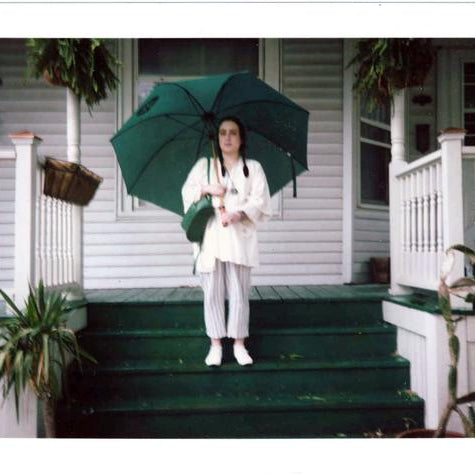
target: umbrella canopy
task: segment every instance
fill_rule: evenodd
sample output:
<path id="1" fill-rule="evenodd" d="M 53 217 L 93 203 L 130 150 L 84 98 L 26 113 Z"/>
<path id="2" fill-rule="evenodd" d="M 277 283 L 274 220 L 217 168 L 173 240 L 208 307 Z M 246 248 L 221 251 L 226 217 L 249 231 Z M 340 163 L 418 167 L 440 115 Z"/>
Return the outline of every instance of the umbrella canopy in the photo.
<path id="1" fill-rule="evenodd" d="M 129 194 L 158 205 L 183 216 L 181 189 L 191 169 L 199 157 L 212 156 L 210 141 L 217 138 L 217 125 L 222 117 L 235 116 L 243 121 L 247 134 L 246 158 L 258 160 L 263 167 L 269 184 L 270 193 L 274 194 L 293 179 L 295 192 L 295 176 L 307 169 L 307 144 L 308 112 L 250 73 L 245 72 L 207 77 L 200 79 L 158 84 L 142 104 L 111 140 Z"/>

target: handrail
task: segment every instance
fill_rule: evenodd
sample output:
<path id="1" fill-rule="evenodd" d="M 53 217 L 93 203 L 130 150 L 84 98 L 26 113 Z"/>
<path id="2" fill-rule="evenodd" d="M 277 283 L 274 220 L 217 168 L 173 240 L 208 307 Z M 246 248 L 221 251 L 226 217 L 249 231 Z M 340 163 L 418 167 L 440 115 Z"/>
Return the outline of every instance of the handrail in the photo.
<path id="1" fill-rule="evenodd" d="M 475 146 L 463 146 L 462 149 L 462 158 L 465 159 L 470 160 L 475 159 Z"/>
<path id="2" fill-rule="evenodd" d="M 412 162 L 405 167 L 404 170 L 395 175 L 399 178 L 411 173 L 441 159 L 442 155 L 441 148 L 435 151 Z"/>
<path id="3" fill-rule="evenodd" d="M 0 147 L 0 159 L 11 160 L 16 158 L 16 153 L 14 148 L 12 147 Z"/>

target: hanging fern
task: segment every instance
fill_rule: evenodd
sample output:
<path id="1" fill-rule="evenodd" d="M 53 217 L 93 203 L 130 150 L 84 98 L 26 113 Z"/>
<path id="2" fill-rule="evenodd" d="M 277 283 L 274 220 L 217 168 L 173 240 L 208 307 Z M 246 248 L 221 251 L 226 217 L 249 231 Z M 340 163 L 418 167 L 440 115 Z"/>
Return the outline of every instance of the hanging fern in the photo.
<path id="1" fill-rule="evenodd" d="M 120 64 L 113 54 L 108 50 L 103 39 L 83 39 L 28 39 L 26 43 L 28 64 L 27 74 L 36 78 L 43 76 L 49 79 L 52 83 L 70 88 L 76 95 L 85 101 L 89 109 L 106 98 L 109 91 L 115 90 L 118 84 L 118 79 L 114 71 L 115 67 Z"/>
<path id="2" fill-rule="evenodd" d="M 398 38 L 392 39 L 384 38 L 360 39 L 357 44 L 357 53 L 348 66 L 349 67 L 355 64 L 358 66 L 354 88 L 357 92 L 368 97 L 371 110 L 386 103 L 388 99 L 392 100 L 394 93 L 407 87 L 422 86 L 434 62 L 435 50 L 430 39 L 410 38 Z"/>

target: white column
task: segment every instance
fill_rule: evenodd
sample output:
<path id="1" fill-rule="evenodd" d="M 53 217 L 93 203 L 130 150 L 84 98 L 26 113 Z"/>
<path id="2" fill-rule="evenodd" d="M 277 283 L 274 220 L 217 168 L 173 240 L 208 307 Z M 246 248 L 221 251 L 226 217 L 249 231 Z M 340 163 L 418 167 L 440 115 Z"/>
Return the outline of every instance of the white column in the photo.
<path id="1" fill-rule="evenodd" d="M 73 280 L 79 286 L 73 290 L 69 298 L 83 298 L 82 290 L 83 286 L 83 210 L 81 206 L 73 205 L 72 213 L 73 225 Z M 75 95 L 71 89 L 67 88 L 67 157 L 69 162 L 80 163 L 81 159 L 80 152 L 80 99 Z"/>
<path id="2" fill-rule="evenodd" d="M 459 128 L 449 128 L 444 130 L 438 138 L 438 140 L 441 145 L 442 156 L 441 165 L 442 209 L 442 217 L 443 251 L 455 244 L 464 244 L 463 190 L 462 163 L 462 147 L 466 131 Z M 464 277 L 464 256 L 460 253 L 456 253 L 456 260 L 451 274 L 447 280 L 449 284 L 458 278 Z M 466 304 L 462 299 L 457 298 L 452 302 L 460 306 L 471 308 L 471 305 Z"/>
<path id="3" fill-rule="evenodd" d="M 399 185 L 396 179 L 396 175 L 404 170 L 407 165 L 405 147 L 405 93 L 403 89 L 395 94 L 393 100 L 391 110 L 391 155 L 389 189 L 390 187 L 390 245 L 391 267 L 391 281 L 390 294 L 394 295 L 398 295 L 410 293 L 408 288 L 398 284 L 397 280 L 401 274 L 402 269 L 403 243 L 403 238 L 402 233 L 404 229 L 401 213 L 401 193 Z"/>
<path id="4" fill-rule="evenodd" d="M 25 131 L 9 135 L 16 149 L 15 192 L 15 228 L 14 275 L 14 299 L 16 304 L 22 307 L 24 300 L 29 293 L 28 284 L 36 285 L 35 262 L 35 255 L 36 245 L 35 241 L 36 219 L 37 174 L 37 146 L 43 141 L 30 132 Z"/>

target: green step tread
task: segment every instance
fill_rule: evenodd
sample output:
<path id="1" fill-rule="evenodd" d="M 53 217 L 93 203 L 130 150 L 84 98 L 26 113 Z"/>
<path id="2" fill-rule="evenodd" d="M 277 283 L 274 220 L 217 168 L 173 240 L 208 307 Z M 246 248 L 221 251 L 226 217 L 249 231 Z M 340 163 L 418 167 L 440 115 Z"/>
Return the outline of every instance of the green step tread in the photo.
<path id="1" fill-rule="evenodd" d="M 358 359 L 335 361 L 324 361 L 304 358 L 300 358 L 296 354 L 294 359 L 268 360 L 262 359 L 249 366 L 240 366 L 234 362 L 226 362 L 220 367 L 208 367 L 202 362 L 166 360 L 155 361 L 151 360 L 135 360 L 106 363 L 96 366 L 89 366 L 83 369 L 84 374 L 98 374 L 159 373 L 207 373 L 215 371 L 240 372 L 260 372 L 286 370 L 296 370 L 294 371 L 313 369 L 317 370 L 321 369 L 342 370 L 361 368 L 402 368 L 410 366 L 408 361 L 400 356 L 382 357 L 367 359 Z"/>
<path id="2" fill-rule="evenodd" d="M 164 413 L 235 412 L 244 412 L 299 411 L 329 409 L 388 408 L 398 408 L 417 407 L 423 404 L 422 400 L 416 395 L 403 391 L 395 393 L 347 394 L 306 394 L 291 396 L 276 395 L 259 397 L 252 395 L 223 396 L 218 394 L 209 398 L 191 396 L 191 397 L 158 398 L 137 400 L 111 401 L 106 403 L 82 404 L 73 403 L 70 407 L 75 412 L 83 412 L 87 414 L 102 412 Z"/>
<path id="3" fill-rule="evenodd" d="M 255 329 L 250 337 L 262 335 L 343 335 L 353 334 L 357 335 L 366 334 L 380 334 L 395 333 L 396 329 L 393 325 L 373 325 L 371 326 L 332 327 L 271 328 L 263 329 Z M 164 337 L 205 336 L 204 329 L 166 329 L 158 329 L 138 330 L 134 329 L 126 330 L 97 330 L 93 329 L 81 331 L 81 336 L 86 337 L 100 337 L 147 338 Z"/>

